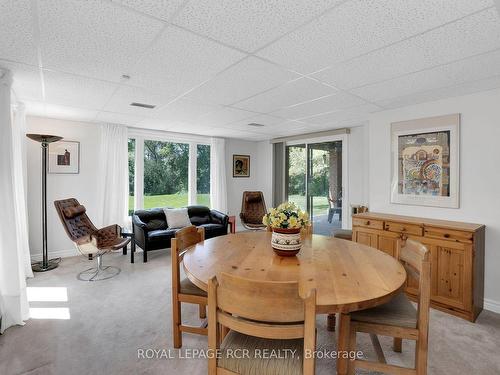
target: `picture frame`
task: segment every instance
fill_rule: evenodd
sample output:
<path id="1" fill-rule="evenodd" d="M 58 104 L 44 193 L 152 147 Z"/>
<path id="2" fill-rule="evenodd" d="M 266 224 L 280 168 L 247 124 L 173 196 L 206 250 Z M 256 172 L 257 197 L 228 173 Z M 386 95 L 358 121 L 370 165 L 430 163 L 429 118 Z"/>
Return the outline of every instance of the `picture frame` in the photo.
<path id="1" fill-rule="evenodd" d="M 391 152 L 392 164 L 391 203 L 400 204 L 450 208 L 459 208 L 459 143 L 460 113 L 448 115 L 391 123 Z"/>
<path id="2" fill-rule="evenodd" d="M 53 174 L 79 174 L 80 168 L 80 142 L 63 140 L 58 142 L 50 143 L 48 151 L 49 155 L 48 168 L 48 173 Z"/>
<path id="3" fill-rule="evenodd" d="M 250 155 L 239 155 L 233 154 L 233 178 L 246 177 L 250 177 Z"/>

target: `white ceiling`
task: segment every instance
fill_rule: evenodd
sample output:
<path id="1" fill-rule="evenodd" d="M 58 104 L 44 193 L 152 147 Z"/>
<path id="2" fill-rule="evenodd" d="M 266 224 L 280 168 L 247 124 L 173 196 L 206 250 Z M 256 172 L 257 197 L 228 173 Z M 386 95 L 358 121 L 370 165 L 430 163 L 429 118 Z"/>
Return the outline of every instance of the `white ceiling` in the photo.
<path id="1" fill-rule="evenodd" d="M 411 104 L 500 87 L 500 33 L 499 0 L 271 0 L 263 1 L 219 0 L 0 0 L 0 66 L 13 71 L 15 96 L 26 104 L 29 114 L 74 120 L 116 123 L 139 127 L 252 140 L 261 140 L 364 123 L 372 112 Z M 152 110 L 129 106 L 132 101 L 156 105 Z M 264 127 L 249 127 L 248 123 L 260 123 Z"/>

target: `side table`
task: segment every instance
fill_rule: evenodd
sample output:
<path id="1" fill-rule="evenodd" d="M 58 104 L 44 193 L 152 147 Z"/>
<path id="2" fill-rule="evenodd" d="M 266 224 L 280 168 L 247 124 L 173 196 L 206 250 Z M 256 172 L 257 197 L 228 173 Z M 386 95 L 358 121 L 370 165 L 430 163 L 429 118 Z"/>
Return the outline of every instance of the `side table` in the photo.
<path id="1" fill-rule="evenodd" d="M 236 217 L 234 216 L 229 216 L 229 221 L 230 233 L 234 234 L 236 230 Z"/>
<path id="2" fill-rule="evenodd" d="M 131 263 L 134 263 L 134 254 L 136 250 L 135 237 L 134 233 L 132 232 L 122 232 L 121 234 L 123 238 L 131 238 L 130 245 L 131 243 Z M 124 246 L 123 249 L 123 255 L 127 255 L 127 246 Z"/>

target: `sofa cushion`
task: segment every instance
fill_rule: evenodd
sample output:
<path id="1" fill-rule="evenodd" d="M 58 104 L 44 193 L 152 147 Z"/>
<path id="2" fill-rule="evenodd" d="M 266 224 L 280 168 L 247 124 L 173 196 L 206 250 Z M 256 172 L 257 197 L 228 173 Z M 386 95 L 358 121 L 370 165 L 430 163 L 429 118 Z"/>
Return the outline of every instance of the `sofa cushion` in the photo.
<path id="1" fill-rule="evenodd" d="M 164 212 L 162 208 L 154 208 L 146 210 L 138 210 L 133 214 L 137 215 L 140 220 L 145 223 L 147 231 L 152 231 L 156 230 L 167 229 L 167 225 L 166 218 Z"/>
<path id="2" fill-rule="evenodd" d="M 210 210 L 208 207 L 199 205 L 194 205 L 196 206 L 192 206 L 188 207 L 188 214 L 190 218 L 191 223 L 194 225 L 199 226 L 203 224 L 206 224 L 210 222 Z"/>
<path id="3" fill-rule="evenodd" d="M 171 229 L 178 229 L 186 227 L 191 226 L 191 222 L 189 218 L 187 208 L 176 208 L 178 209 L 165 208 L 164 210 L 167 222 L 168 228 Z"/>
<path id="4" fill-rule="evenodd" d="M 151 241 L 160 241 L 175 237 L 176 229 L 164 229 L 162 230 L 155 230 L 148 232 L 148 239 Z"/>

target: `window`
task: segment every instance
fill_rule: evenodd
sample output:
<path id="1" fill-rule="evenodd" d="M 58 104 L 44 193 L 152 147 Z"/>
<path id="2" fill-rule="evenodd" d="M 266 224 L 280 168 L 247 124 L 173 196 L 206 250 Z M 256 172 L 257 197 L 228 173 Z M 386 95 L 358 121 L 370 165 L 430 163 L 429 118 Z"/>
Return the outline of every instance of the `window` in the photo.
<path id="1" fill-rule="evenodd" d="M 210 145 L 205 144 L 176 142 L 138 137 L 129 139 L 128 145 L 129 155 L 129 213 L 131 214 L 135 208 L 140 209 L 147 209 L 155 207 L 172 207 L 177 208 L 197 204 L 210 206 Z"/>
<path id="2" fill-rule="evenodd" d="M 135 139 L 128 139 L 128 157 L 129 179 L 129 190 L 128 188 L 129 193 L 128 208 L 129 215 L 131 215 L 134 210 L 135 200 L 134 194 L 135 184 Z"/>
<path id="3" fill-rule="evenodd" d="M 198 144 L 197 147 L 197 175 L 196 179 L 197 193 L 197 204 L 206 206 L 210 206 L 210 146 Z"/>
<path id="4" fill-rule="evenodd" d="M 152 140 L 144 140 L 144 200 L 143 207 L 146 209 L 156 207 L 171 207 L 178 208 L 188 205 L 188 180 L 189 158 L 189 144 L 165 142 Z"/>

